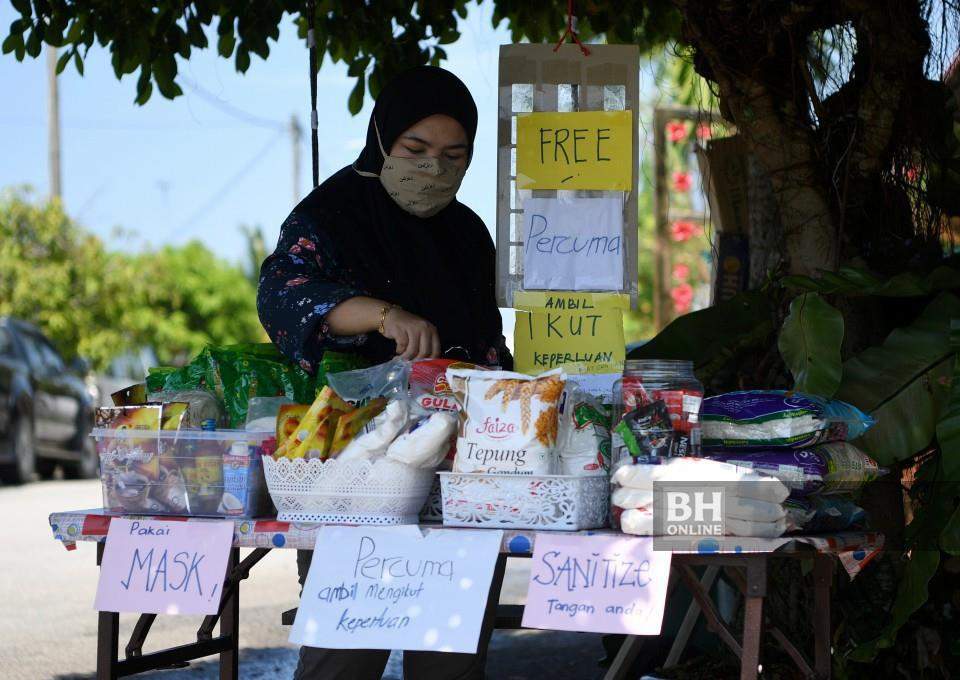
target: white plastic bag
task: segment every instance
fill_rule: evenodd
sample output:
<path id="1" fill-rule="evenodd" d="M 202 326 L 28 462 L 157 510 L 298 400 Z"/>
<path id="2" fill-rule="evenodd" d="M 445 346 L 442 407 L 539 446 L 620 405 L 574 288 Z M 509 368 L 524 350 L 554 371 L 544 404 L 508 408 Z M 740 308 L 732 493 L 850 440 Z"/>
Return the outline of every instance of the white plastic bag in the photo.
<path id="1" fill-rule="evenodd" d="M 743 537 L 768 538 L 775 538 L 779 537 L 786 531 L 787 523 L 785 517 L 775 522 L 759 522 L 747 521 L 731 518 L 727 518 L 724 523 L 725 534 Z"/>
<path id="2" fill-rule="evenodd" d="M 652 507 L 653 501 L 653 493 L 652 489 L 640 489 L 625 487 L 620 487 L 613 490 L 611 497 L 611 501 L 612 505 L 626 510 L 638 508 L 647 508 Z"/>
<path id="3" fill-rule="evenodd" d="M 398 435 L 408 425 L 409 417 L 409 407 L 407 402 L 402 400 L 394 400 L 389 402 L 383 412 L 374 418 L 372 422 L 372 429 L 353 439 L 336 457 L 341 460 L 352 460 L 373 459 L 384 455 L 390 445 Z"/>
<path id="4" fill-rule="evenodd" d="M 641 509 L 630 509 L 623 512 L 620 517 L 620 527 L 623 532 L 634 535 L 647 536 L 653 535 L 653 514 L 648 508 Z"/>
<path id="5" fill-rule="evenodd" d="M 789 496 L 789 490 L 782 482 L 766 475 L 730 464 L 700 458 L 674 457 L 655 465 L 643 464 L 620 466 L 610 480 L 616 485 L 624 487 L 653 490 L 653 482 L 727 482 L 727 495 L 753 499 L 780 504 Z"/>
<path id="6" fill-rule="evenodd" d="M 438 412 L 423 420 L 419 426 L 407 433 L 401 435 L 387 447 L 386 458 L 417 468 L 430 469 L 436 468 L 444 459 L 456 430 L 457 418 L 453 414 Z"/>

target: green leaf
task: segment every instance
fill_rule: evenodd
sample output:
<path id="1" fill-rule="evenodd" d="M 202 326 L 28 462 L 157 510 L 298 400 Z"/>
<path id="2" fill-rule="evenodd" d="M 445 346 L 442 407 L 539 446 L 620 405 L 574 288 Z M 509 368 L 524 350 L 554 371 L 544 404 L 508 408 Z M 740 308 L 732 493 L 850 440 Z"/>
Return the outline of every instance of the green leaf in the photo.
<path id="1" fill-rule="evenodd" d="M 251 61 L 249 53 L 247 49 L 241 45 L 236 51 L 235 62 L 237 71 L 244 74 L 250 66 Z"/>
<path id="2" fill-rule="evenodd" d="M 148 101 L 152 93 L 151 72 L 149 66 L 142 66 L 136 89 L 137 93 L 135 103 L 142 106 Z"/>
<path id="3" fill-rule="evenodd" d="M 950 554 L 956 556 L 960 556 L 960 507 L 957 507 L 954 511 L 941 533 L 940 538 L 940 545 L 941 549 Z"/>
<path id="4" fill-rule="evenodd" d="M 42 45 L 42 39 L 41 34 L 35 27 L 30 33 L 25 44 L 26 52 L 28 55 L 34 58 L 38 57 L 41 51 Z"/>
<path id="5" fill-rule="evenodd" d="M 950 323 L 955 318 L 960 318 L 960 299 L 950 293 L 942 293 L 930 303 L 913 323 L 890 333 L 882 345 L 870 348 L 844 363 L 842 380 L 835 397 L 853 404 L 873 416 L 878 423 L 856 442 L 882 465 L 908 459 L 931 443 L 949 394 L 948 384 L 953 368 L 954 349 L 950 343 Z"/>
<path id="6" fill-rule="evenodd" d="M 822 272 L 818 278 L 803 276 L 787 276 L 782 281 L 784 286 L 797 290 L 818 292 L 824 294 L 841 294 L 854 297 L 870 295 L 884 297 L 910 297 L 925 296 L 938 291 L 960 288 L 960 271 L 942 264 L 929 273 L 904 272 L 884 281 L 866 270 L 845 266 L 836 272 Z"/>
<path id="7" fill-rule="evenodd" d="M 220 35 L 218 42 L 218 51 L 219 55 L 225 58 L 229 58 L 232 54 L 235 46 L 236 40 L 234 34 L 231 32 Z"/>
<path id="8" fill-rule="evenodd" d="M 57 75 L 61 74 L 66 67 L 73 55 L 69 50 L 60 55 L 57 61 L 56 68 L 56 73 Z"/>
<path id="9" fill-rule="evenodd" d="M 84 74 L 84 63 L 78 51 L 74 51 L 74 60 L 75 68 L 82 77 Z"/>
<path id="10" fill-rule="evenodd" d="M 778 348 L 795 381 L 794 388 L 799 391 L 829 398 L 834 395 L 841 381 L 842 365 L 840 350 L 844 334 L 844 320 L 841 313 L 816 293 L 806 293 L 792 300 L 789 314 L 783 323 L 778 342 Z"/>
<path id="11" fill-rule="evenodd" d="M 29 0 L 12 0 L 12 4 L 15 10 L 25 17 L 29 17 L 32 13 L 31 4 Z"/>
<path id="12" fill-rule="evenodd" d="M 879 650 L 891 647 L 895 642 L 897 633 L 910 616 L 925 603 L 928 597 L 928 583 L 938 568 L 940 555 L 937 549 L 914 549 L 902 575 L 896 598 L 890 613 L 890 620 L 884 630 L 878 638 L 857 648 L 850 656 L 851 660 L 864 663 L 872 662 Z"/>
<path id="13" fill-rule="evenodd" d="M 694 361 L 695 367 L 700 368 L 716 360 L 729 356 L 733 347 L 750 338 L 766 338 L 773 330 L 773 305 L 768 295 L 761 291 L 750 291 L 713 306 L 678 317 L 647 343 L 630 352 L 629 359 L 669 359 Z"/>
<path id="14" fill-rule="evenodd" d="M 348 110 L 352 115 L 356 115 L 362 109 L 365 93 L 365 79 L 361 76 L 357 81 L 349 96 L 348 103 Z"/>
<path id="15" fill-rule="evenodd" d="M 22 34 L 16 33 L 12 33 L 3 41 L 1 49 L 3 54 L 7 54 L 11 52 L 22 50 L 24 49 L 23 37 Z"/>
<path id="16" fill-rule="evenodd" d="M 939 421 L 936 428 L 937 441 L 941 450 L 944 476 L 945 481 L 960 482 L 960 356 L 955 356 L 952 369 L 949 400 Z M 954 353 L 960 351 L 960 319 L 951 319 L 949 341 Z"/>

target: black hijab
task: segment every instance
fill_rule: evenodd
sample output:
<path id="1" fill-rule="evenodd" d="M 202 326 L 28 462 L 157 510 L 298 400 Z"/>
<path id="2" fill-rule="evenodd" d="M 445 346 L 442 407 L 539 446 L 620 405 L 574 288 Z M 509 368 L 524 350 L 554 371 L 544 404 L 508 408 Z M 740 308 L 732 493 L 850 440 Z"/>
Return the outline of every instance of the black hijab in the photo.
<path id="1" fill-rule="evenodd" d="M 383 89 L 377 99 L 368 127 L 365 146 L 356 162 L 356 168 L 368 172 L 379 173 L 383 163 L 383 157 L 377 139 L 374 120 L 378 127 L 383 147 L 388 153 L 393 144 L 402 133 L 421 120 L 432 115 L 445 114 L 458 121 L 466 131 L 471 155 L 476 132 L 478 115 L 475 103 L 468 89 L 457 76 L 441 68 L 429 66 L 421 66 L 405 72 L 394 79 Z"/>
<path id="2" fill-rule="evenodd" d="M 488 231 L 477 214 L 456 200 L 432 217 L 420 218 L 403 211 L 388 195 L 378 178 L 360 176 L 351 166 L 336 173 L 308 197 L 300 207 L 312 214 L 318 227 L 329 234 L 339 259 L 352 278 L 370 295 L 395 304 L 432 322 L 438 329 L 444 351 L 461 346 L 472 361 L 485 362 L 489 348 L 501 346 L 501 321 L 495 298 L 495 250 Z M 445 114 L 457 120 L 466 131 L 472 153 L 477 124 L 477 108 L 466 86 L 454 74 L 436 67 L 421 66 L 406 72 L 388 84 L 378 96 L 368 128 L 366 145 L 355 164 L 357 169 L 378 174 L 383 161 L 374 126 L 376 120 L 384 149 L 388 152 L 399 135 L 421 120 L 435 114 Z M 395 344 L 374 332 L 365 350 L 371 359 L 381 361 L 393 356 Z"/>

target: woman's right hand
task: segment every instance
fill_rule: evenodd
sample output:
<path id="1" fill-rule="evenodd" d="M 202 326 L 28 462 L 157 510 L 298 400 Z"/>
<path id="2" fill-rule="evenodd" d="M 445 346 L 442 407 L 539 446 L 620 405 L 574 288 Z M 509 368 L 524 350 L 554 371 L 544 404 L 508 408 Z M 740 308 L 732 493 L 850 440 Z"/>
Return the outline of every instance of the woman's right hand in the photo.
<path id="1" fill-rule="evenodd" d="M 425 319 L 402 309 L 398 307 L 393 307 L 387 312 L 383 322 L 383 336 L 396 342 L 396 354 L 408 360 L 438 357 L 442 351 L 438 332 L 435 326 Z"/>

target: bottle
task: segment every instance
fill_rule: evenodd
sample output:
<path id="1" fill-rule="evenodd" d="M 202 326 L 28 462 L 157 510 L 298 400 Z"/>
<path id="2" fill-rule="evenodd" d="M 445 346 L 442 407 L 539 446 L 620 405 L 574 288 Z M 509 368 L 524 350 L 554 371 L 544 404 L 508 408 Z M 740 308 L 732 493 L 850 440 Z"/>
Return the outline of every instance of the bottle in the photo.
<path id="1" fill-rule="evenodd" d="M 671 447 L 671 456 L 699 456 L 701 448 L 699 413 L 705 389 L 694 374 L 692 362 L 676 360 L 626 360 L 624 368 L 623 377 L 615 382 L 613 390 L 614 422 L 618 424 L 624 415 L 639 408 L 649 406 L 659 401 L 664 403 L 674 429 L 674 441 Z"/>

